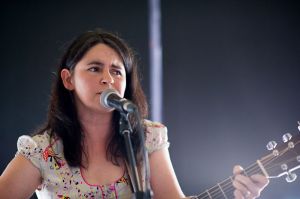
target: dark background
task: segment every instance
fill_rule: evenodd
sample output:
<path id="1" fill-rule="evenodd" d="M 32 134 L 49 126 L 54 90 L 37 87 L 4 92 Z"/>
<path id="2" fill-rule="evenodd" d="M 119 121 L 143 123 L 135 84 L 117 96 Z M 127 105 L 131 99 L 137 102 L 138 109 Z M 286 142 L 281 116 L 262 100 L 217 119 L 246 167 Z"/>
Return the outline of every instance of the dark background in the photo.
<path id="1" fill-rule="evenodd" d="M 300 23 L 300 4 L 296 1 L 269 1 L 263 0 L 241 1 L 180 1 L 164 0 L 162 4 L 162 29 L 164 88 L 163 123 L 168 126 L 172 162 L 183 191 L 188 195 L 200 193 L 231 175 L 233 165 L 241 163 L 245 168 L 267 153 L 265 147 L 267 141 L 274 140 L 281 144 L 281 135 L 288 132 L 297 134 L 297 122 L 300 118 L 300 77 Z M 140 59 L 140 70 L 143 74 L 142 84 L 150 101 L 149 73 L 148 6 L 147 1 L 88 1 L 81 3 L 72 1 L 26 2 L 17 1 L 3 2 L 0 9 L 1 37 L 1 76 L 0 83 L 1 95 L 0 116 L 1 120 L 0 133 L 1 144 L 0 151 L 0 174 L 16 153 L 16 141 L 21 134 L 29 134 L 45 120 L 51 83 L 56 66 L 65 44 L 81 32 L 99 27 L 118 33 L 122 37 L 136 50 Z M 299 179 L 290 185 L 282 178 L 273 180 L 263 193 L 261 199 L 295 199 L 300 197 Z"/>

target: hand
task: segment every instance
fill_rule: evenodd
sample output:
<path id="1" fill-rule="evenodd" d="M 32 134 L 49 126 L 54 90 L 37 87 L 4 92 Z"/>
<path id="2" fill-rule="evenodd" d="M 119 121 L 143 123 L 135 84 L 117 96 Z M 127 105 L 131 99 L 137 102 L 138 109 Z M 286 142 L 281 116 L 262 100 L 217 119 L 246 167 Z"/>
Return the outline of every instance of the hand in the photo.
<path id="1" fill-rule="evenodd" d="M 253 175 L 249 177 L 246 176 L 241 174 L 243 170 L 242 166 L 236 165 L 233 170 L 234 175 L 233 186 L 236 188 L 234 192 L 235 199 L 254 199 L 260 196 L 261 191 L 268 185 L 269 181 L 265 176 L 257 174 Z"/>

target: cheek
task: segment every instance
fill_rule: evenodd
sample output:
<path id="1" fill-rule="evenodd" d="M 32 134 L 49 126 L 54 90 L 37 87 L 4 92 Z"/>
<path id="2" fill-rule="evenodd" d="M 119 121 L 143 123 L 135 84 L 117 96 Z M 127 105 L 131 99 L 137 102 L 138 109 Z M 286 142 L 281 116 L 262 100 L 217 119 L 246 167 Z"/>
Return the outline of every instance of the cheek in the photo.
<path id="1" fill-rule="evenodd" d="M 120 81 L 118 85 L 118 89 L 122 97 L 123 95 L 123 98 L 125 93 L 126 87 L 126 79 L 121 81 Z"/>
<path id="2" fill-rule="evenodd" d="M 79 95 L 83 95 L 83 96 L 87 95 L 91 92 L 92 88 L 89 82 L 92 81 L 84 78 L 81 79 L 76 79 L 75 83 L 74 81 L 75 86 L 75 90 L 78 96 Z"/>

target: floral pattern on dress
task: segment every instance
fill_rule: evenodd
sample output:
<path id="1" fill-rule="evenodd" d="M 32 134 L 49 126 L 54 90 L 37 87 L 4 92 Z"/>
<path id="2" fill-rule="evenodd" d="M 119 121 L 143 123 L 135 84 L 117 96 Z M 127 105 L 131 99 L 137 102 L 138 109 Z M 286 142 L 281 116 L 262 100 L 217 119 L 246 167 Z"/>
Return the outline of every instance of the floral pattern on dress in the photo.
<path id="1" fill-rule="evenodd" d="M 65 165 L 65 163 L 62 159 L 62 157 L 59 157 L 59 154 L 56 154 L 53 149 L 52 146 L 54 144 L 49 144 L 51 145 L 47 146 L 43 153 L 43 158 L 47 163 L 48 161 L 49 160 L 52 164 L 51 168 L 53 168 L 57 170 L 61 168 L 61 167 Z"/>
<path id="2" fill-rule="evenodd" d="M 144 123 L 146 127 L 146 139 L 145 143 L 146 149 L 147 149 L 149 154 L 153 153 L 154 151 L 159 150 L 163 148 L 168 148 L 170 144 L 168 141 L 167 128 L 162 124 L 157 122 L 153 122 L 148 120 L 145 120 Z"/>
<path id="3" fill-rule="evenodd" d="M 114 198 L 125 199 L 129 199 L 132 197 L 131 186 L 129 175 L 125 171 L 124 175 L 114 182 L 106 185 L 90 185 L 83 180 L 79 167 L 70 167 L 64 158 L 62 141 L 59 139 L 50 139 L 49 133 L 45 132 L 42 134 L 36 135 L 32 137 L 26 135 L 19 137 L 17 144 L 18 149 L 17 154 L 19 154 L 30 160 L 34 166 L 38 168 L 42 177 L 42 183 L 36 191 L 38 198 L 47 199 L 86 199 L 97 198 L 110 199 Z M 146 138 L 145 145 L 149 153 L 169 146 L 166 127 L 159 123 L 145 120 L 146 132 Z"/>

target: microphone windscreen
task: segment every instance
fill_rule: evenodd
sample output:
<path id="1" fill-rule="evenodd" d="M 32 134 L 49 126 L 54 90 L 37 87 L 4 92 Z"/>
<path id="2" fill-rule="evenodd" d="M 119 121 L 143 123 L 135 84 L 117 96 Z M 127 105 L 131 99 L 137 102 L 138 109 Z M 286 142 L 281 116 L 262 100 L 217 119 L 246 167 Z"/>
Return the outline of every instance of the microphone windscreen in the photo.
<path id="1" fill-rule="evenodd" d="M 119 96 L 118 92 L 114 89 L 110 89 L 110 88 L 105 90 L 101 93 L 100 98 L 100 104 L 104 107 L 110 110 L 111 110 L 115 109 L 113 107 L 109 106 L 108 101 L 109 96 L 113 95 L 117 95 Z"/>

